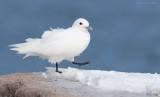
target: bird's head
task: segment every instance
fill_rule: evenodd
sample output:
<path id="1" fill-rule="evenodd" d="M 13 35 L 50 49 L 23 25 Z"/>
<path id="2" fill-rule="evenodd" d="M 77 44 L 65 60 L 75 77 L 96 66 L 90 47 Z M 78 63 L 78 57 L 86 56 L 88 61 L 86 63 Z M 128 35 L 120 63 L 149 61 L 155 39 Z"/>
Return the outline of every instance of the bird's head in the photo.
<path id="1" fill-rule="evenodd" d="M 85 19 L 84 18 L 80 18 L 78 19 L 73 23 L 72 27 L 77 28 L 83 30 L 89 30 L 87 29 L 92 30 L 93 30 L 93 28 L 89 26 L 89 22 Z"/>

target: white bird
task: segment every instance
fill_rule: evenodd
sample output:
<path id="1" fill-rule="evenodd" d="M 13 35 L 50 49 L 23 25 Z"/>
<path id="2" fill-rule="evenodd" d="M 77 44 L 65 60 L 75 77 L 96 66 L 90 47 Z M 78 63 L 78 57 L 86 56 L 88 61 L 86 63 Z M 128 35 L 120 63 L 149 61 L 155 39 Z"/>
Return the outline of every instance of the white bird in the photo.
<path id="1" fill-rule="evenodd" d="M 25 54 L 24 58 L 31 56 L 38 56 L 41 58 L 46 59 L 52 64 L 56 64 L 56 72 L 62 73 L 60 72 L 62 71 L 58 71 L 58 65 L 61 61 L 66 60 L 70 61 L 74 64 L 81 65 L 89 64 L 89 62 L 79 63 L 78 63 L 74 61 L 74 57 L 80 55 L 87 47 L 90 41 L 90 35 L 88 31 L 88 29 L 93 30 L 92 27 L 89 26 L 89 22 L 85 19 L 83 18 L 79 18 L 73 23 L 72 27 L 65 29 L 60 28 L 54 29 L 51 28 L 50 30 L 46 31 L 42 34 L 41 38 L 28 38 L 25 43 L 22 43 L 10 45 L 10 46 L 14 48 L 9 49 L 12 50 L 17 51 L 17 54 Z"/>

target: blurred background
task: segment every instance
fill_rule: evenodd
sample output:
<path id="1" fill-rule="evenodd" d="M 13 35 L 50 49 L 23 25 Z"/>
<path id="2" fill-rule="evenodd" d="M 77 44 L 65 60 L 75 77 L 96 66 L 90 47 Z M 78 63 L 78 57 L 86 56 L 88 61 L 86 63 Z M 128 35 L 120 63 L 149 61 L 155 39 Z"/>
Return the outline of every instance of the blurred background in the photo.
<path id="1" fill-rule="evenodd" d="M 0 75 L 12 73 L 23 72 L 38 72 L 45 71 L 45 67 L 55 67 L 55 65 L 52 65 L 45 60 L 43 61 L 37 57 L 29 57 L 23 60 L 23 55 L 16 55 L 14 51 L 10 51 L 8 45 L 12 44 L 25 42 L 25 38 L 40 38 L 44 31 L 49 29 L 49 27 L 55 28 L 59 27 L 62 28 L 67 28 L 72 26 L 72 24 L 76 19 L 81 17 L 87 19 L 90 23 L 94 30 L 90 31 L 91 37 L 91 41 L 88 47 L 82 55 L 74 59 L 78 62 L 82 62 L 90 60 L 91 64 L 79 67 L 79 66 L 74 65 L 67 61 L 63 61 L 59 66 L 62 68 L 72 67 L 81 69 L 85 69 L 108 70 L 112 70 L 124 72 L 130 72 L 153 73 L 160 73 L 160 0 L 93 0 L 29 0 L 1 0 L 0 3 Z"/>

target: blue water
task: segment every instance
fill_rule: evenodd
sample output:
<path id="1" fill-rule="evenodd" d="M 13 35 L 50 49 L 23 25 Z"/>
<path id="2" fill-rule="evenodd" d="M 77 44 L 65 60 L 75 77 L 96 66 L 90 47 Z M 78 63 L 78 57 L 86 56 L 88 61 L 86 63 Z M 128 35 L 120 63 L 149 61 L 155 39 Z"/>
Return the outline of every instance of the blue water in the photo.
<path id="1" fill-rule="evenodd" d="M 91 60 L 91 64 L 81 67 L 74 65 L 67 61 L 63 61 L 60 65 L 60 67 L 67 68 L 68 66 L 83 69 L 113 70 L 127 72 L 160 73 L 160 0 L 95 0 L 42 0 L 1 0 L 0 3 L 0 75 L 5 74 L 21 72 L 34 72 L 45 71 L 45 67 L 52 66 L 54 67 L 56 65 L 52 65 L 46 61 L 43 61 L 37 57 L 30 57 L 26 59 L 22 59 L 23 55 L 16 55 L 14 51 L 10 51 L 8 45 L 18 43 L 25 42 L 25 38 L 39 38 L 44 31 L 49 29 L 49 27 L 56 28 L 56 27 L 67 28 L 71 26 L 76 19 L 81 17 L 86 18 L 94 29 L 93 31 L 90 31 L 91 37 L 91 42 L 89 46 L 81 56 L 76 57 L 76 61 L 81 62 Z"/>

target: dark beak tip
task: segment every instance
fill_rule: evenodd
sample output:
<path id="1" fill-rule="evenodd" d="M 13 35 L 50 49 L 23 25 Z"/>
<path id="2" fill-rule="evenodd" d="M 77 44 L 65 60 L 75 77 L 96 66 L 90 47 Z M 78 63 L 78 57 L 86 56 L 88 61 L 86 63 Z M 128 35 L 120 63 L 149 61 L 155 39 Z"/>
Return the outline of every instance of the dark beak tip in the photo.
<path id="1" fill-rule="evenodd" d="M 94 29 L 90 26 L 88 27 L 87 28 L 87 29 L 92 30 Z"/>

